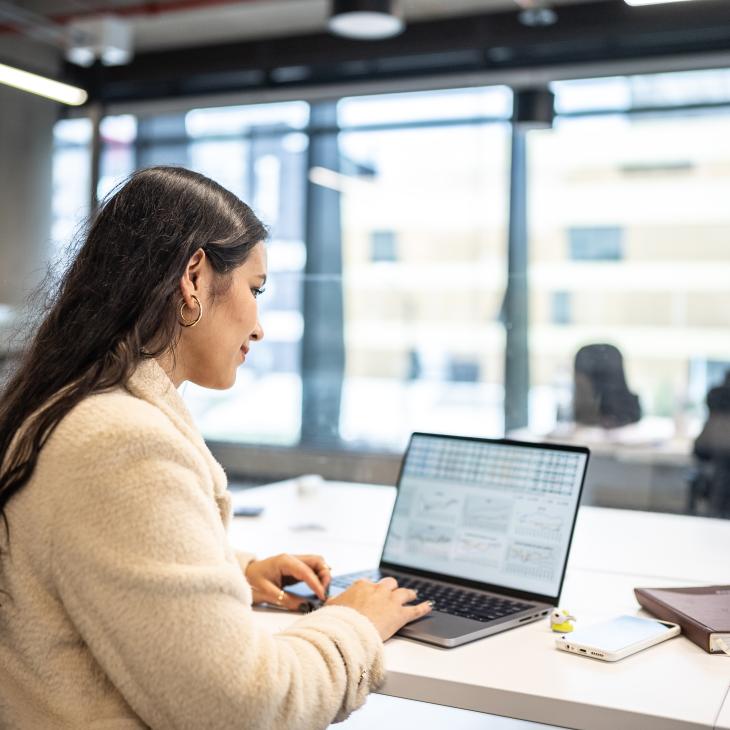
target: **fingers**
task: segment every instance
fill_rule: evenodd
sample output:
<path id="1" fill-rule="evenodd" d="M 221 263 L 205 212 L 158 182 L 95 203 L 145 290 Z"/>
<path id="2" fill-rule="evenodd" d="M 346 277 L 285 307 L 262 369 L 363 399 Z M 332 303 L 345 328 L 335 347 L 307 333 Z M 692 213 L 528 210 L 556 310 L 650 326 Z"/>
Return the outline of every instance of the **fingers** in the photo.
<path id="1" fill-rule="evenodd" d="M 328 565 L 323 557 L 319 555 L 296 555 L 296 557 L 310 567 L 317 575 L 325 590 L 329 585 L 331 581 L 331 567 Z"/>
<path id="2" fill-rule="evenodd" d="M 361 584 L 370 586 L 390 593 L 390 598 L 398 604 L 407 608 L 415 608 L 405 605 L 414 601 L 418 598 L 418 594 L 415 590 L 398 586 L 396 579 L 390 576 L 381 579 L 378 583 L 374 584 L 365 579 L 358 579 L 353 585 Z M 419 604 L 420 610 L 426 610 L 426 606 L 430 610 L 432 604 L 427 601 Z"/>
<path id="3" fill-rule="evenodd" d="M 298 556 L 286 556 L 285 563 L 282 567 L 287 576 L 290 576 L 306 583 L 320 600 L 324 601 L 326 598 L 326 593 L 323 585 L 318 576 L 307 563 Z"/>
<path id="4" fill-rule="evenodd" d="M 273 606 L 281 607 L 288 610 L 297 611 L 302 604 L 307 602 L 301 598 L 288 593 L 271 581 L 266 581 L 259 589 L 259 594 L 261 597 L 261 601 Z"/>
<path id="5" fill-rule="evenodd" d="M 416 600 L 418 595 L 416 591 L 411 589 L 403 588 L 398 588 L 393 591 L 393 595 L 398 601 L 402 605 L 409 603 Z"/>
<path id="6" fill-rule="evenodd" d="M 399 604 L 403 605 L 416 600 L 418 596 L 417 591 L 407 588 L 399 587 L 395 578 L 387 577 L 380 580 L 378 584 L 384 586 L 392 591 L 392 596 Z"/>
<path id="7" fill-rule="evenodd" d="M 433 609 L 433 603 L 430 601 L 425 601 L 414 606 L 404 606 L 408 613 L 408 620 L 409 622 L 429 614 Z"/>

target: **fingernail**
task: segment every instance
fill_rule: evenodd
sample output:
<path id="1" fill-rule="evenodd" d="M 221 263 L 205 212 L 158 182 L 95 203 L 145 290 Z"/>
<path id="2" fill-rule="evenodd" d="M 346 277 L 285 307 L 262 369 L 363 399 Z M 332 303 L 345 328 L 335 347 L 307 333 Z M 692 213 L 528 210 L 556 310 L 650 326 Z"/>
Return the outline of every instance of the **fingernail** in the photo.
<path id="1" fill-rule="evenodd" d="M 435 605 L 435 602 L 432 600 L 427 601 L 427 602 L 432 609 Z"/>

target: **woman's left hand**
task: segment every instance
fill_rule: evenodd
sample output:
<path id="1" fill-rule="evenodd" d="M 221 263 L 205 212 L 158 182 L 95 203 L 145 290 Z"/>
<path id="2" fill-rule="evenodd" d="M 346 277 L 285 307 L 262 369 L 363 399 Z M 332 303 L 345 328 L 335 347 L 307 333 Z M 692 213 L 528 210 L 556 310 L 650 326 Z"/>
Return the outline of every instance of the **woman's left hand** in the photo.
<path id="1" fill-rule="evenodd" d="M 249 563 L 245 571 L 245 576 L 252 589 L 254 603 L 267 603 L 296 611 L 306 600 L 284 591 L 284 587 L 301 581 L 305 582 L 323 602 L 326 598 L 326 591 L 331 579 L 330 569 L 323 557 L 316 555 L 299 555 L 282 554 L 262 560 L 255 560 Z"/>

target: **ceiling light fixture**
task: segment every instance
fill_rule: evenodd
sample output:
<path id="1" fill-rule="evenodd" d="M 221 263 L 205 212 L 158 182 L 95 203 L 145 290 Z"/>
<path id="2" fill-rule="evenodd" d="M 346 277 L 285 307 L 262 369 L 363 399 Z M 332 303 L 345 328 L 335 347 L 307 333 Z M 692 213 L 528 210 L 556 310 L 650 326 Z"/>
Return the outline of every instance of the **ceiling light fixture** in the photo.
<path id="1" fill-rule="evenodd" d="M 557 13 L 551 8 L 543 7 L 541 8 L 533 8 L 524 10 L 519 13 L 518 18 L 519 22 L 524 25 L 530 27 L 546 27 L 557 23 Z"/>
<path id="2" fill-rule="evenodd" d="M 85 17 L 70 21 L 68 25 L 68 46 L 66 50 L 66 58 L 73 63 L 81 66 L 88 67 L 98 60 L 105 66 L 125 65 L 131 61 L 133 54 L 133 44 L 132 27 L 129 21 L 110 15 Z"/>
<path id="3" fill-rule="evenodd" d="M 0 83 L 62 103 L 73 106 L 83 105 L 87 100 L 88 96 L 86 90 L 56 81 L 49 78 L 25 71 L 0 63 Z"/>
<path id="4" fill-rule="evenodd" d="M 556 23 L 558 19 L 557 13 L 549 6 L 548 0 L 515 0 L 516 4 L 522 9 L 518 14 L 518 21 L 523 25 L 530 27 L 544 27 L 552 25 Z"/>
<path id="5" fill-rule="evenodd" d="M 691 0 L 624 0 L 628 5 L 633 6 L 641 6 L 661 4 L 677 2 L 687 2 Z"/>
<path id="6" fill-rule="evenodd" d="M 404 21 L 395 8 L 393 0 L 332 0 L 332 10 L 328 24 L 329 30 L 336 35 L 352 39 L 367 40 L 379 40 L 389 38 L 397 35 L 403 31 L 405 27 Z"/>

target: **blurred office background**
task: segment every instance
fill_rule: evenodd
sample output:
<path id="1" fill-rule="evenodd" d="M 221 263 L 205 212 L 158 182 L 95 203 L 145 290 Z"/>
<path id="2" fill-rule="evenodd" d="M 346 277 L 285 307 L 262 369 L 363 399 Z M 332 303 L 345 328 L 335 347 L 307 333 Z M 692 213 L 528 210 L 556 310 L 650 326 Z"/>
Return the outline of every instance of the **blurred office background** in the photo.
<path id="1" fill-rule="evenodd" d="M 210 176 L 246 200 L 269 226 L 269 284 L 260 302 L 265 341 L 255 346 L 232 391 L 208 392 L 187 383 L 182 392 L 208 441 L 236 483 L 253 484 L 313 471 L 329 478 L 393 484 L 408 436 L 417 430 L 583 443 L 594 451 L 584 502 L 603 506 L 730 516 L 730 24 L 727 0 L 701 0 L 632 7 L 622 1 L 404 0 L 399 7 L 406 28 L 391 39 L 353 41 L 327 31 L 332 5 L 324 0 L 258 0 L 238 1 L 30 0 L 22 3 L 0 2 L 0 62 L 65 80 L 89 92 L 87 104 L 71 108 L 0 85 L 0 356 L 8 369 L 22 339 L 27 297 L 50 265 L 60 266 L 93 206 L 135 169 L 154 164 L 181 164 Z M 83 65 L 68 60 L 71 29 L 100 34 L 101 13 L 119 22 L 128 42 L 121 59 L 99 59 L 103 42 Z"/>

